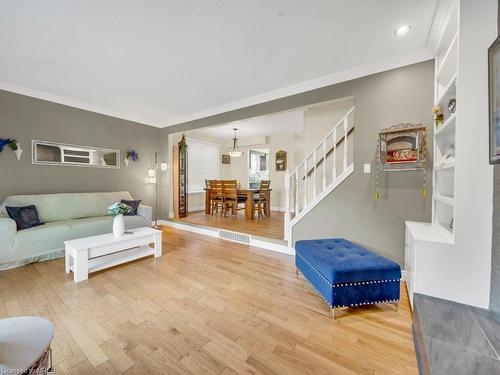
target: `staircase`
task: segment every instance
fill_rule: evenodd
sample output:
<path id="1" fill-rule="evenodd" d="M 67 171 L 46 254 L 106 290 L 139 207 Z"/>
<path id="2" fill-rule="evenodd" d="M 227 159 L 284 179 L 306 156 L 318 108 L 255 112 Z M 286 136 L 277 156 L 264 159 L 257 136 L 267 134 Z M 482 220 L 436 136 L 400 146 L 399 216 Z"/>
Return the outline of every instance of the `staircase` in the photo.
<path id="1" fill-rule="evenodd" d="M 291 247 L 292 228 L 318 204 L 344 181 L 354 171 L 353 158 L 353 153 L 354 111 L 356 107 L 352 107 L 344 116 L 317 145 L 313 150 L 295 169 L 286 171 L 285 181 L 286 199 L 286 208 L 284 220 L 285 238 Z"/>

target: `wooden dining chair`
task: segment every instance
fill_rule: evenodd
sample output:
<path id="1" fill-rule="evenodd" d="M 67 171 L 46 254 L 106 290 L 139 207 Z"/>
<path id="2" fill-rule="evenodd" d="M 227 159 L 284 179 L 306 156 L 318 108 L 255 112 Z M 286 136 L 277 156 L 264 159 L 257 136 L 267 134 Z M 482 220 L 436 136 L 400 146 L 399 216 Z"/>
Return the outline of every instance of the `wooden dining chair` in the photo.
<path id="1" fill-rule="evenodd" d="M 254 207 L 253 209 L 257 211 L 259 218 L 267 214 L 267 209 L 268 199 L 267 199 L 269 192 L 271 181 L 269 180 L 261 180 L 258 193 L 254 197 Z"/>
<path id="2" fill-rule="evenodd" d="M 244 209 L 244 206 L 242 207 L 239 206 L 240 203 L 245 203 L 246 198 L 242 197 L 238 195 L 238 184 L 236 180 L 222 180 L 223 192 L 223 215 L 226 216 L 228 210 L 231 209 L 232 214 L 236 217 L 238 210 Z"/>
<path id="3" fill-rule="evenodd" d="M 223 211 L 223 201 L 224 201 L 222 180 L 209 180 L 208 182 L 209 184 L 210 212 L 213 216 L 214 212 L 219 213 L 219 206 L 221 209 L 221 215 Z"/>

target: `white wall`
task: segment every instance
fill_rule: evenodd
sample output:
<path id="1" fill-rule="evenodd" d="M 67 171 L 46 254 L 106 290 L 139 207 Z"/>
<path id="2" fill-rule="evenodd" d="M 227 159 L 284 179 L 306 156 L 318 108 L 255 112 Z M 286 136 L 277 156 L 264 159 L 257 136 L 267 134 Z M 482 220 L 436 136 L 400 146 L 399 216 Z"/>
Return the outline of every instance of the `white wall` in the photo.
<path id="1" fill-rule="evenodd" d="M 275 155 L 278 150 L 283 150 L 287 152 L 287 158 L 288 168 L 293 168 L 295 165 L 295 158 L 296 148 L 302 149 L 302 145 L 293 133 L 286 133 L 278 135 L 274 135 L 267 137 L 268 143 L 240 147 L 240 150 L 244 152 L 244 155 L 238 158 L 231 158 L 231 165 L 225 165 L 222 174 L 222 178 L 230 178 L 239 180 L 243 187 L 248 187 L 249 180 L 248 175 L 248 155 L 250 149 L 269 149 L 270 155 L 270 165 L 269 165 L 271 185 L 271 205 L 273 210 L 280 210 L 284 211 L 285 207 L 285 192 L 284 188 L 285 178 L 285 171 L 275 171 Z M 223 152 L 227 153 L 232 147 L 227 146 L 223 148 Z"/>
<path id="2" fill-rule="evenodd" d="M 303 157 L 307 156 L 318 144 L 322 139 L 354 105 L 354 98 L 351 97 L 323 105 L 311 108 L 304 111 L 304 142 Z"/>

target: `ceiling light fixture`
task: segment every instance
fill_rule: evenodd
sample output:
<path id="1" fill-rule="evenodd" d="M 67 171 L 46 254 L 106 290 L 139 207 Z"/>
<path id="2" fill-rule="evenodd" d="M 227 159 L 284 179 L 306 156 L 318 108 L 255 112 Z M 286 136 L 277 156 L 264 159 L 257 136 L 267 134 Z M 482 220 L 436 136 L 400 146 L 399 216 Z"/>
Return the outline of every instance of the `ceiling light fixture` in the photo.
<path id="1" fill-rule="evenodd" d="M 238 140 L 236 136 L 236 131 L 239 129 L 235 128 L 232 130 L 234 130 L 233 147 L 231 151 L 227 153 L 232 157 L 239 157 L 243 154 L 239 149 L 238 144 Z"/>
<path id="2" fill-rule="evenodd" d="M 402 25 L 395 30 L 395 34 L 398 36 L 402 36 L 406 34 L 410 31 L 411 27 L 410 25 Z"/>

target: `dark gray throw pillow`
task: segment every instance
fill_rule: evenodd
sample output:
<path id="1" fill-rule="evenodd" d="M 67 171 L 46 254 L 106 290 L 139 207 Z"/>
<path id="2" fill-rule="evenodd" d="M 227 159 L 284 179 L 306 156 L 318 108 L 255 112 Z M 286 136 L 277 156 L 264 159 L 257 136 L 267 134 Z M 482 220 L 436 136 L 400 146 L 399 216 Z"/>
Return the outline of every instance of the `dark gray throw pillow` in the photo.
<path id="1" fill-rule="evenodd" d="M 7 206 L 6 209 L 9 216 L 12 219 L 16 222 L 17 230 L 22 230 L 27 229 L 38 226 L 43 224 L 39 219 L 38 213 L 36 208 L 33 204 L 28 206 L 18 207 L 11 207 Z"/>
<path id="2" fill-rule="evenodd" d="M 132 209 L 133 210 L 128 213 L 123 214 L 129 216 L 133 216 L 137 215 L 137 211 L 139 206 L 141 202 L 141 200 L 126 200 L 122 199 L 121 202 L 127 205 L 132 208 Z"/>

